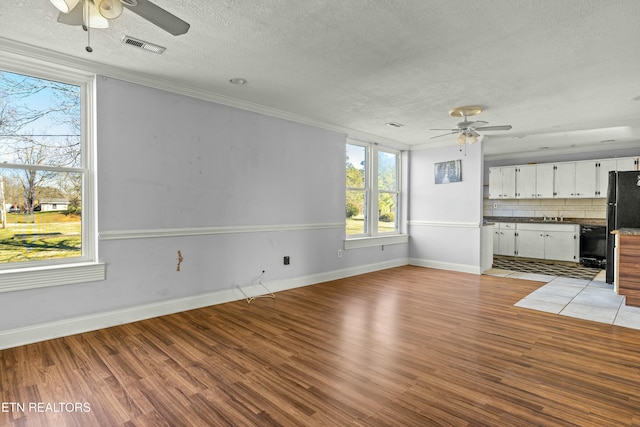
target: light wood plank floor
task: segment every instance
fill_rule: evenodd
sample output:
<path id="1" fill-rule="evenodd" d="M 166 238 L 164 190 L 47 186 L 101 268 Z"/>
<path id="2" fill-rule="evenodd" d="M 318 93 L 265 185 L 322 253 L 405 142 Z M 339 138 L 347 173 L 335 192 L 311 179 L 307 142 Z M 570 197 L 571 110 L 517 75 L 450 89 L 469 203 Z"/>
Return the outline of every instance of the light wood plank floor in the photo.
<path id="1" fill-rule="evenodd" d="M 406 266 L 278 293 L 276 299 L 259 299 L 250 304 L 240 301 L 0 351 L 0 425 L 19 426 L 386 426 L 472 425 L 477 426 L 595 426 L 640 425 L 640 331 L 512 306 L 542 283 Z"/>

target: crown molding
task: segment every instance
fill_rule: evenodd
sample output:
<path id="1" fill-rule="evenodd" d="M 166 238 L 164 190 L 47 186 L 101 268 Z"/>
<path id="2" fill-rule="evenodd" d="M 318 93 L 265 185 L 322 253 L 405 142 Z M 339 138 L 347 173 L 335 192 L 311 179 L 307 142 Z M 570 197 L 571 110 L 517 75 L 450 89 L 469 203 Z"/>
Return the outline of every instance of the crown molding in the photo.
<path id="1" fill-rule="evenodd" d="M 120 68 L 56 52 L 31 45 L 0 37 L 0 58 L 13 59 L 17 62 L 23 57 L 27 57 L 36 64 L 45 69 L 53 64 L 59 69 L 73 71 L 76 75 L 78 71 L 121 80 L 169 92 L 216 103 L 269 116 L 344 134 L 353 137 L 382 144 L 397 149 L 408 149 L 410 145 L 391 139 L 386 138 L 349 128 L 317 120 L 290 112 L 276 109 L 231 97 L 219 94 L 171 81 L 162 79 Z"/>

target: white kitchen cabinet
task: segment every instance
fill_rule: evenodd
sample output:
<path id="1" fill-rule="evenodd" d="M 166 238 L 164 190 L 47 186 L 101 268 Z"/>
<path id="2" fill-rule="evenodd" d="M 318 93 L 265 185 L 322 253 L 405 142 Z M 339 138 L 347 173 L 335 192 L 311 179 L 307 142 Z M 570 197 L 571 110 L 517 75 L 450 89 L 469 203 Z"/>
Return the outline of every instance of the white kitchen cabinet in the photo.
<path id="1" fill-rule="evenodd" d="M 521 199 L 525 199 L 536 198 L 536 182 L 537 170 L 536 165 L 524 165 L 516 167 L 516 198 Z"/>
<path id="2" fill-rule="evenodd" d="M 545 231 L 544 246 L 544 259 L 553 260 L 579 262 L 579 232 L 577 231 L 570 232 L 564 231 Z"/>
<path id="3" fill-rule="evenodd" d="M 617 159 L 604 159 L 598 161 L 597 197 L 602 198 L 606 198 L 608 185 L 609 172 L 614 171 L 619 171 L 636 170 L 637 166 L 637 158 L 619 158 Z"/>
<path id="4" fill-rule="evenodd" d="M 640 159 L 636 157 L 553 163 L 534 164 L 494 167 L 489 168 L 489 199 L 521 199 L 544 198 L 606 198 L 609 171 L 640 170 Z"/>
<path id="5" fill-rule="evenodd" d="M 576 169 L 575 162 L 569 162 L 565 163 L 559 163 L 555 165 L 554 182 L 554 198 L 570 198 L 575 196 L 575 187 L 576 177 L 575 173 Z"/>
<path id="6" fill-rule="evenodd" d="M 575 162 L 575 191 L 573 197 L 584 198 L 593 198 L 598 196 L 598 170 L 599 160 L 590 160 L 588 161 Z"/>
<path id="7" fill-rule="evenodd" d="M 598 160 L 590 160 L 586 161 L 557 163 L 554 170 L 554 198 L 592 198 L 597 196 Z"/>
<path id="8" fill-rule="evenodd" d="M 536 198 L 554 198 L 554 164 L 536 164 Z"/>
<path id="9" fill-rule="evenodd" d="M 579 261 L 579 225 L 575 224 L 543 223 L 521 223 L 517 224 L 516 241 L 516 255 L 522 257 L 577 262 Z"/>
<path id="10" fill-rule="evenodd" d="M 545 243 L 544 232 L 539 230 L 517 230 L 517 242 L 516 255 L 522 257 L 544 259 L 545 257 Z"/>
<path id="11" fill-rule="evenodd" d="M 638 158 L 632 157 L 630 158 L 622 158 L 616 159 L 616 170 L 621 171 L 638 170 Z"/>
<path id="12" fill-rule="evenodd" d="M 489 199 L 511 199 L 515 198 L 516 188 L 516 166 L 508 166 L 504 167 L 494 167 L 489 169 Z"/>
<path id="13" fill-rule="evenodd" d="M 598 176 L 598 192 L 597 197 L 603 198 L 607 198 L 607 190 L 608 186 L 609 172 L 618 170 L 617 166 L 618 160 L 616 159 L 606 159 L 599 161 Z"/>
<path id="14" fill-rule="evenodd" d="M 547 223 L 521 223 L 497 222 L 494 226 L 493 250 L 495 255 L 515 256 L 527 258 L 579 262 L 579 225 L 575 224 Z"/>
<path id="15" fill-rule="evenodd" d="M 494 227 L 493 250 L 495 255 L 502 255 L 515 256 L 515 241 L 516 223 L 495 223 Z"/>

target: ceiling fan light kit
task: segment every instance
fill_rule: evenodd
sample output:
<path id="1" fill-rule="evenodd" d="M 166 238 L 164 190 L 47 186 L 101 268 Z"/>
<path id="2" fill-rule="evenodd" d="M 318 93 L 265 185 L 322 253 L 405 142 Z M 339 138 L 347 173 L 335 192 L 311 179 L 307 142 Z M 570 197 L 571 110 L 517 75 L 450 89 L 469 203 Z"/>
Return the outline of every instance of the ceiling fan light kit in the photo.
<path id="1" fill-rule="evenodd" d="M 105 18 L 110 20 L 117 18 L 122 14 L 123 10 L 123 6 L 120 0 L 102 0 L 98 2 L 98 9 L 100 14 Z"/>
<path id="2" fill-rule="evenodd" d="M 456 143 L 459 145 L 469 144 L 473 144 L 477 142 L 480 135 L 477 132 L 474 131 L 466 133 L 461 133 L 459 137 L 457 138 Z"/>
<path id="3" fill-rule="evenodd" d="M 484 121 L 469 121 L 468 117 L 477 115 L 483 111 L 483 107 L 476 105 L 469 106 L 457 107 L 449 111 L 449 115 L 452 117 L 459 117 L 464 118 L 464 121 L 458 123 L 455 129 L 430 129 L 433 130 L 450 131 L 448 133 L 431 137 L 431 139 L 437 138 L 448 135 L 459 134 L 459 135 L 455 142 L 460 146 L 467 144 L 474 144 L 483 136 L 476 131 L 488 131 L 509 130 L 513 127 L 510 125 L 488 126 L 488 122 Z"/>
<path id="4" fill-rule="evenodd" d="M 105 29 L 109 27 L 108 20 L 101 14 L 98 6 L 96 6 L 94 2 L 90 1 L 84 1 L 83 26 L 87 28 L 101 29 Z"/>
<path id="5" fill-rule="evenodd" d="M 91 28 L 104 29 L 109 27 L 109 21 L 117 18 L 122 15 L 124 8 L 128 9 L 144 19 L 175 36 L 187 33 L 191 25 L 148 0 L 49 0 L 61 12 L 58 16 L 58 22 L 68 25 L 82 26 L 87 31 Z M 91 52 L 91 47 L 87 46 L 86 51 Z"/>
<path id="6" fill-rule="evenodd" d="M 64 13 L 68 13 L 76 7 L 79 1 L 80 0 L 50 0 L 53 5 L 61 12 Z"/>

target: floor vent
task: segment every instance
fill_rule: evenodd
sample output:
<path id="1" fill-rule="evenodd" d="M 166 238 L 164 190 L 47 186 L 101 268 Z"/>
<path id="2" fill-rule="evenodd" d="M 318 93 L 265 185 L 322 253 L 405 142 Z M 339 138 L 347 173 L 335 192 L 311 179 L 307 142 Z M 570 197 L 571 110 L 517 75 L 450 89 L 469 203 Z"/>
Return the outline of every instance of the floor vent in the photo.
<path id="1" fill-rule="evenodd" d="M 128 36 L 124 36 L 122 40 L 123 43 L 130 45 L 158 54 L 161 54 L 167 49 L 164 47 L 147 42 Z"/>

